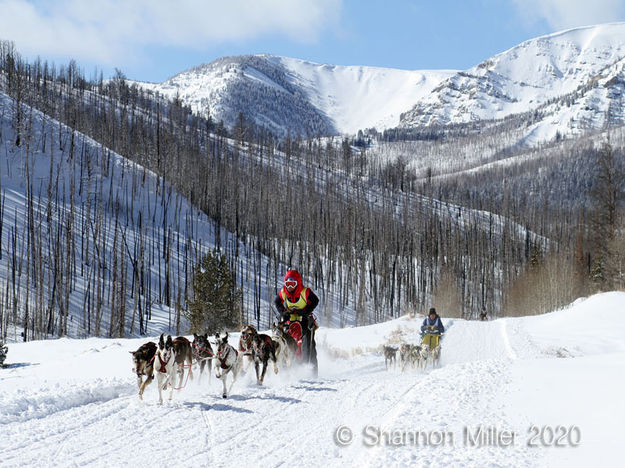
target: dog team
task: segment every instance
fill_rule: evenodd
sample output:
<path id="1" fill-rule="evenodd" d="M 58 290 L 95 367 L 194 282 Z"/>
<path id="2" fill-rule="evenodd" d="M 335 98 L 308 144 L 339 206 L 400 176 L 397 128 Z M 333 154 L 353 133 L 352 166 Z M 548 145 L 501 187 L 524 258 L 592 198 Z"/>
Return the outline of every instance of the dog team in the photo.
<path id="1" fill-rule="evenodd" d="M 398 351 L 402 373 L 408 364 L 415 368 L 425 368 L 430 360 L 432 367 L 438 367 L 440 363 L 441 350 L 440 343 L 445 330 L 439 315 L 437 313 L 435 308 L 430 308 L 428 315 L 425 318 L 421 327 L 421 344 L 417 345 L 402 343 L 399 348 L 389 345 L 383 345 L 383 351 L 385 362 L 385 367 L 388 371 L 389 366 L 397 367 L 397 360 L 396 356 Z"/>
<path id="2" fill-rule="evenodd" d="M 161 334 L 158 344 L 151 342 L 145 343 L 135 351 L 131 351 L 133 362 L 133 371 L 137 377 L 139 398 L 143 399 L 145 388 L 156 378 L 159 395 L 159 405 L 163 402 L 162 392 L 169 389 L 169 400 L 173 399 L 173 391 L 182 389 L 186 384 L 184 371 L 188 368 L 187 379 L 193 379 L 193 364 L 199 364 L 200 378 L 208 365 L 209 380 L 214 361 L 215 376 L 223 382 L 223 398 L 227 398 L 240 372 L 246 370 L 253 361 L 258 385 L 262 386 L 269 361 L 272 361 L 274 373 L 278 373 L 278 360 L 283 367 L 290 367 L 297 345 L 292 337 L 285 331 L 283 326 L 273 323 L 272 336 L 258 332 L 253 325 L 248 325 L 241 330 L 238 349 L 228 343 L 229 336 L 227 332 L 222 337 L 218 332 L 215 336 L 215 353 L 207 334 L 201 335 L 194 334 L 194 339 L 192 343 L 182 335 L 174 339 L 169 335 Z M 226 381 L 228 374 L 232 375 L 229 388 Z M 174 382 L 178 376 L 178 383 Z"/>

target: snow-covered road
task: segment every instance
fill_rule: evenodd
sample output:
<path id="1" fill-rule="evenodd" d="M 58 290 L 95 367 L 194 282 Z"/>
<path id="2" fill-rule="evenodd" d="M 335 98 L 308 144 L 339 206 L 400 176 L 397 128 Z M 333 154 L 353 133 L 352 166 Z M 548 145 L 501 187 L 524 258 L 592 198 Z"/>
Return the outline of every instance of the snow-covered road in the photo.
<path id="1" fill-rule="evenodd" d="M 602 453 L 602 466 L 618 466 L 620 423 L 625 415 L 623 365 L 625 361 L 625 293 L 612 293 L 592 297 L 565 310 L 544 316 L 486 322 L 447 321 L 442 367 L 424 370 L 385 370 L 384 359 L 375 349 L 400 330 L 404 341 L 416 341 L 419 322 L 405 318 L 373 326 L 338 330 L 319 330 L 320 378 L 311 380 L 303 369 L 268 374 L 264 388 L 256 387 L 251 371 L 237 382 L 229 399 L 221 399 L 221 382 L 198 374 L 171 401 L 159 406 L 155 383 L 146 390 L 144 402 L 138 400 L 128 351 L 136 349 L 144 340 L 67 339 L 10 345 L 8 367 L 0 371 L 0 466 L 162 466 L 174 464 L 194 466 L 510 466 L 585 466 Z M 545 434 L 544 427 L 567 432 L 561 448 Z M 534 424 L 543 434 L 533 437 Z"/>

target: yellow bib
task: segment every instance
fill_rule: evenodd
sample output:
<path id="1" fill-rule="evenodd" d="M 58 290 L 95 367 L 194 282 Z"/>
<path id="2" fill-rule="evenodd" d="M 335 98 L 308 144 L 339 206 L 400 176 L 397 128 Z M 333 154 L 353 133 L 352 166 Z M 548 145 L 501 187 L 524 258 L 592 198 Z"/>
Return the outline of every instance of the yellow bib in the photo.
<path id="1" fill-rule="evenodd" d="M 290 311 L 299 311 L 305 308 L 307 304 L 306 297 L 306 293 L 309 288 L 303 288 L 299 298 L 296 302 L 289 301 L 288 296 L 284 290 L 281 290 L 281 296 L 283 300 L 285 307 Z"/>

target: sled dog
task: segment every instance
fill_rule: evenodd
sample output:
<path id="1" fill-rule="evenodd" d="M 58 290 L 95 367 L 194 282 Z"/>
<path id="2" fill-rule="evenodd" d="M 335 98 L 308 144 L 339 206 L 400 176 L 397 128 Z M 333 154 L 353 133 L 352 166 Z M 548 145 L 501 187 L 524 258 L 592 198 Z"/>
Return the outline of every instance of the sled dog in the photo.
<path id="1" fill-rule="evenodd" d="M 240 350 L 251 350 L 251 359 L 254 363 L 258 385 L 262 385 L 266 371 L 267 365 L 270 358 L 273 362 L 274 372 L 278 372 L 276 355 L 275 351 L 274 342 L 271 337 L 265 334 L 259 334 L 253 325 L 249 324 L 241 330 L 241 335 L 239 343 Z"/>
<path id="2" fill-rule="evenodd" d="M 394 346 L 384 345 L 383 350 L 385 361 L 385 367 L 387 371 L 389 366 L 390 365 L 394 365 L 395 368 L 397 363 L 396 358 L 396 354 L 398 350 L 398 348 L 392 347 Z"/>
<path id="3" fill-rule="evenodd" d="M 287 368 L 291 366 L 292 354 L 296 349 L 296 342 L 289 336 L 292 342 L 292 346 L 290 346 L 286 339 L 282 330 L 278 328 L 278 324 L 274 322 L 272 325 L 272 339 L 275 343 L 274 347 L 276 356 L 280 362 L 282 366 Z"/>
<path id="4" fill-rule="evenodd" d="M 194 334 L 194 340 L 192 344 L 193 352 L 193 356 L 200 367 L 200 380 L 206 366 L 208 367 L 209 382 L 211 377 L 212 367 L 212 358 L 215 356 L 210 342 L 208 339 L 208 334 L 200 335 Z"/>
<path id="5" fill-rule="evenodd" d="M 179 336 L 173 340 L 173 345 L 175 353 L 175 357 L 177 366 L 177 372 L 179 377 L 179 381 L 177 387 L 178 390 L 182 388 L 184 375 L 184 371 L 185 367 L 188 368 L 188 377 L 193 381 L 192 362 L 193 355 L 190 341 L 185 336 Z"/>
<path id="6" fill-rule="evenodd" d="M 262 385 L 266 371 L 268 362 L 271 358 L 273 365 L 274 373 L 278 373 L 275 342 L 269 335 L 256 333 L 252 338 L 252 348 L 257 380 L 257 385 Z M 262 371 L 260 368 L 262 364 Z"/>
<path id="7" fill-rule="evenodd" d="M 153 342 L 147 342 L 139 347 L 136 351 L 130 351 L 133 357 L 133 366 L 132 371 L 136 373 L 137 377 L 138 391 L 139 399 L 143 400 L 143 394 L 146 387 L 151 383 L 154 378 L 153 372 L 154 368 L 154 362 L 157 345 Z M 144 376 L 147 378 L 143 381 Z"/>
<path id="8" fill-rule="evenodd" d="M 237 377 L 242 365 L 242 354 L 239 352 L 232 346 L 228 344 L 228 332 L 221 338 L 218 332 L 215 336 L 217 345 L 217 362 L 215 368 L 216 377 L 222 380 L 223 388 L 223 398 L 227 398 Z M 228 373 L 232 373 L 232 381 L 229 388 L 227 390 L 226 381 Z"/>
<path id="9" fill-rule="evenodd" d="M 399 351 L 400 355 L 400 363 L 402 372 L 405 371 L 406 366 L 409 364 L 414 368 L 415 366 L 419 366 L 420 362 L 420 353 L 421 347 L 417 345 L 406 344 L 402 344 Z"/>
<path id="10" fill-rule="evenodd" d="M 156 352 L 154 363 L 154 371 L 156 375 L 159 394 L 159 404 L 163 403 L 162 391 L 170 387 L 169 401 L 173 396 L 174 383 L 175 377 L 178 371 L 178 366 L 173 341 L 170 335 L 168 335 L 165 341 L 164 334 L 161 334 Z"/>
<path id="11" fill-rule="evenodd" d="M 252 338 L 256 331 L 254 325 L 250 324 L 241 329 L 240 334 L 238 350 L 242 357 L 242 369 L 245 373 L 250 365 L 254 360 L 253 355 L 252 342 Z"/>

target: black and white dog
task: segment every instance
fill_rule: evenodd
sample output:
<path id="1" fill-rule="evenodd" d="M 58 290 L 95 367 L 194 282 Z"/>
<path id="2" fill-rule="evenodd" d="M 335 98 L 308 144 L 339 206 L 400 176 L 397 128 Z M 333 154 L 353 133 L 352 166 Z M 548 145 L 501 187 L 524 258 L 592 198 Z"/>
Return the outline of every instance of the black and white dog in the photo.
<path id="1" fill-rule="evenodd" d="M 216 377 L 222 380 L 223 388 L 223 398 L 227 398 L 228 394 L 229 394 L 241 368 L 242 360 L 242 354 L 229 344 L 228 343 L 228 335 L 227 331 L 223 338 L 218 333 L 215 335 L 217 347 L 217 357 L 216 355 L 217 364 L 215 367 Z M 227 390 L 226 381 L 227 373 L 232 373 L 233 378 L 229 388 Z"/>
<path id="2" fill-rule="evenodd" d="M 143 400 L 143 394 L 145 389 L 152 381 L 154 377 L 153 373 L 154 367 L 154 363 L 157 346 L 154 342 L 147 342 L 139 347 L 136 351 L 130 351 L 133 357 L 133 366 L 132 371 L 136 373 L 139 393 L 139 399 Z M 147 377 L 145 381 L 143 381 L 143 376 Z"/>
<path id="3" fill-rule="evenodd" d="M 420 367 L 420 362 L 421 354 L 420 356 L 421 347 L 417 345 L 413 345 L 404 343 L 400 347 L 399 354 L 400 352 L 400 361 L 402 373 L 406 367 L 409 363 L 413 367 Z"/>
<path id="4" fill-rule="evenodd" d="M 385 359 L 385 369 L 388 370 L 389 365 L 393 365 L 395 368 L 397 364 L 396 356 L 398 349 L 398 348 L 392 346 L 386 345 L 384 345 L 383 350 L 384 355 Z"/>
<path id="5" fill-rule="evenodd" d="M 421 367 L 426 368 L 429 359 L 432 367 L 436 367 L 440 366 L 441 347 L 438 345 L 434 347 L 431 347 L 427 344 L 422 344 L 420 354 Z"/>
<path id="6" fill-rule="evenodd" d="M 200 369 L 200 379 L 206 366 L 208 366 L 209 381 L 210 381 L 212 369 L 212 358 L 215 356 L 210 342 L 208 339 L 208 334 L 200 335 L 194 334 L 194 340 L 192 344 L 194 357 L 196 362 L 199 363 Z"/>
<path id="7" fill-rule="evenodd" d="M 290 351 L 291 356 L 295 356 L 297 352 L 298 345 L 296 340 L 288 333 L 286 323 L 284 322 L 273 323 L 272 330 L 274 335 L 277 336 L 282 337 L 286 343 Z"/>
<path id="8" fill-rule="evenodd" d="M 292 360 L 297 350 L 297 342 L 289 335 L 284 331 L 284 327 L 274 322 L 272 325 L 272 339 L 275 343 L 274 347 L 276 356 L 280 361 L 282 366 L 287 368 L 291 366 Z"/>
<path id="9" fill-rule="evenodd" d="M 167 389 L 170 385 L 170 391 L 169 400 L 171 400 L 173 396 L 174 383 L 178 368 L 173 341 L 171 335 L 168 335 L 165 341 L 164 334 L 161 334 L 156 352 L 154 363 L 154 372 L 156 373 L 159 396 L 159 404 L 163 403 L 162 391 Z"/>

